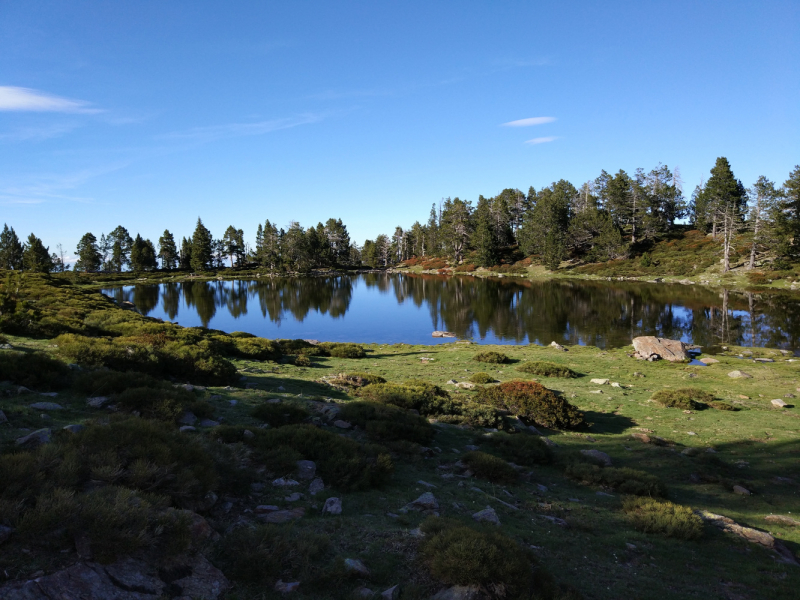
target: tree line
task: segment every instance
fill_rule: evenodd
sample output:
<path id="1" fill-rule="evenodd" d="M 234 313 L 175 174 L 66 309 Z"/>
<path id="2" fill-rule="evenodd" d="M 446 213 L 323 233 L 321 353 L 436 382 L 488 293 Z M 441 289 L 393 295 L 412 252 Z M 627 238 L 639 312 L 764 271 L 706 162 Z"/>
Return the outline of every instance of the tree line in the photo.
<path id="1" fill-rule="evenodd" d="M 702 181 L 687 200 L 678 170 L 661 164 L 649 171 L 638 169 L 631 175 L 622 170 L 612 175 L 605 171 L 578 187 L 563 179 L 537 191 L 533 186 L 526 193 L 512 187 L 491 198 L 479 196 L 476 203 L 455 197 L 433 205 L 426 223 L 415 222 L 409 228 L 397 227 L 392 235 L 382 234 L 360 246 L 352 241 L 343 220 L 333 218 L 306 229 L 294 220 L 285 230 L 268 221 L 258 225 L 254 245 L 245 241 L 243 231 L 231 225 L 216 239 L 199 217 L 192 235 L 178 241 L 166 229 L 156 244 L 138 234 L 134 238 L 122 225 L 98 238 L 89 231 L 78 241 L 74 270 L 82 272 L 110 272 L 184 269 L 196 272 L 227 267 L 262 268 L 272 271 L 307 272 L 314 268 L 387 267 L 415 257 L 444 258 L 461 264 L 467 256 L 477 266 L 495 266 L 506 248 L 513 247 L 554 271 L 565 258 L 597 262 L 629 257 L 674 230 L 676 222 L 683 220 L 721 240 L 724 271 L 729 270 L 731 253 L 737 234 L 749 232 L 750 269 L 765 251 L 775 254 L 778 266 L 800 260 L 800 166 L 796 166 L 781 186 L 761 175 L 748 189 L 734 174 L 727 158 L 719 157 L 706 181 Z M 61 245 L 53 253 L 32 233 L 24 244 L 7 224 L 0 235 L 0 268 L 44 272 L 62 272 L 70 268 Z"/>

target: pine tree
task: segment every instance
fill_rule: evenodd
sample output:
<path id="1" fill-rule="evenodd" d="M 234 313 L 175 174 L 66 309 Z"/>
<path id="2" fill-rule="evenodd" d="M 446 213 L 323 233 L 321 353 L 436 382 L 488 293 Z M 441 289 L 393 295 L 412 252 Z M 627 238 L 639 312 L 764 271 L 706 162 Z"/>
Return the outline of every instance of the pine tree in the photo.
<path id="1" fill-rule="evenodd" d="M 109 234 L 106 239 L 110 247 L 111 256 L 109 262 L 112 270 L 119 272 L 126 266 L 130 265 L 130 254 L 133 241 L 127 229 L 119 225 Z"/>
<path id="2" fill-rule="evenodd" d="M 192 237 L 191 244 L 191 252 L 190 265 L 192 270 L 196 272 L 207 270 L 212 267 L 214 256 L 214 249 L 213 238 L 210 231 L 204 225 L 199 217 Z"/>
<path id="3" fill-rule="evenodd" d="M 749 271 L 754 268 L 758 252 L 765 249 L 774 243 L 775 233 L 774 227 L 779 207 L 778 201 L 781 195 L 780 191 L 776 189 L 774 183 L 762 175 L 748 192 L 750 200 L 747 225 L 752 232 L 752 239 L 748 267 Z M 779 242 L 778 246 L 780 255 L 781 246 Z"/>
<path id="4" fill-rule="evenodd" d="M 166 229 L 158 241 L 158 248 L 159 246 L 158 256 L 161 260 L 161 265 L 163 269 L 175 269 L 178 263 L 178 252 L 174 238 L 172 234 L 169 230 Z"/>
<path id="5" fill-rule="evenodd" d="M 495 265 L 498 261 L 498 240 L 495 231 L 495 223 L 492 217 L 489 201 L 480 195 L 474 215 L 474 232 L 472 236 L 472 244 L 477 252 L 479 266 L 488 267 Z"/>
<path id="6" fill-rule="evenodd" d="M 155 249 L 151 241 L 143 239 L 138 233 L 131 247 L 130 260 L 131 266 L 134 271 L 147 271 L 155 269 L 157 266 Z"/>
<path id="7" fill-rule="evenodd" d="M 90 232 L 84 235 L 80 240 L 77 247 L 76 252 L 78 259 L 75 264 L 74 270 L 78 272 L 94 272 L 98 271 L 101 265 L 101 255 L 97 247 L 97 238 Z"/>
<path id="8" fill-rule="evenodd" d="M 28 237 L 23 254 L 23 265 L 25 270 L 34 272 L 45 273 L 49 273 L 55 268 L 49 252 L 49 248 L 45 247 L 40 239 L 32 233 Z"/>
<path id="9" fill-rule="evenodd" d="M 440 221 L 438 237 L 446 251 L 455 261 L 460 263 L 463 258 L 463 254 L 468 244 L 471 232 L 471 216 L 472 208 L 470 202 L 461 200 L 457 197 L 452 200 L 448 197 L 444 203 Z"/>
<path id="10" fill-rule="evenodd" d="M 263 228 L 261 246 L 257 251 L 258 262 L 264 267 L 274 271 L 279 269 L 281 265 L 281 260 L 280 237 L 277 227 L 267 220 Z"/>
<path id="11" fill-rule="evenodd" d="M 428 221 L 426 227 L 426 242 L 424 246 L 422 254 L 423 256 L 428 255 L 437 256 L 441 250 L 439 238 L 439 220 L 437 220 L 437 213 L 435 202 L 432 206 Z"/>
<path id="12" fill-rule="evenodd" d="M 521 232 L 521 249 L 527 254 L 539 254 L 544 265 L 551 270 L 556 270 L 562 260 L 566 257 L 567 245 L 567 232 L 569 228 L 571 219 L 570 208 L 573 204 L 577 191 L 571 183 L 561 179 L 539 192 L 533 209 L 523 224 Z"/>
<path id="13" fill-rule="evenodd" d="M 800 165 L 796 165 L 783 185 L 780 209 L 777 215 L 777 230 L 779 237 L 778 253 L 785 260 L 795 261 L 800 260 Z"/>
<path id="14" fill-rule="evenodd" d="M 192 265 L 191 259 L 192 257 L 192 241 L 183 236 L 181 246 L 179 261 L 179 265 L 181 269 L 187 270 L 191 269 Z"/>
<path id="15" fill-rule="evenodd" d="M 237 266 L 242 266 L 244 262 L 245 248 L 242 229 L 237 229 L 231 225 L 226 230 L 221 241 L 224 254 L 228 256 L 230 260 L 230 265 L 232 269 L 234 265 L 234 258 L 235 256 Z"/>
<path id="16" fill-rule="evenodd" d="M 13 228 L 4 225 L 3 231 L 0 234 L 0 269 L 15 270 L 21 270 L 23 267 L 23 247 L 18 238 Z"/>

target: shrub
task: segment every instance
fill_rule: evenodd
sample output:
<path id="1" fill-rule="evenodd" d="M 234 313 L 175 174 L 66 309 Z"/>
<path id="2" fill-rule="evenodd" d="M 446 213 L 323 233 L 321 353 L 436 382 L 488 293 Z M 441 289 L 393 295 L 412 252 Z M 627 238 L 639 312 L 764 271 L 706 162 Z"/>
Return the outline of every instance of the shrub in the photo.
<path id="1" fill-rule="evenodd" d="M 341 407 L 340 417 L 365 429 L 368 436 L 372 439 L 383 442 L 403 440 L 425 445 L 430 442 L 435 435 L 435 431 L 429 423 L 423 418 L 391 405 L 369 402 L 349 402 Z"/>
<path id="2" fill-rule="evenodd" d="M 510 483 L 516 481 L 518 476 L 514 468 L 506 461 L 490 454 L 479 451 L 472 451 L 465 454 L 461 457 L 461 462 L 468 466 L 471 471 L 479 478 L 488 480 L 493 483 Z"/>
<path id="3" fill-rule="evenodd" d="M 301 423 L 311 415 L 305 408 L 291 404 L 285 403 L 263 403 L 254 408 L 251 415 L 255 418 L 265 422 L 273 427 L 280 427 L 286 425 Z"/>
<path id="4" fill-rule="evenodd" d="M 677 505 L 667 501 L 660 501 L 649 498 L 626 498 L 623 503 L 623 509 L 633 524 L 634 528 L 645 533 L 657 533 L 684 540 L 692 540 L 700 538 L 703 533 L 703 523 L 701 518 L 688 507 Z"/>
<path id="5" fill-rule="evenodd" d="M 480 384 L 486 384 L 495 383 L 496 379 L 487 373 L 483 372 L 478 372 L 470 376 L 469 381 L 473 383 Z"/>
<path id="6" fill-rule="evenodd" d="M 491 351 L 480 353 L 473 357 L 473 360 L 480 362 L 497 364 L 501 364 L 508 363 L 510 359 L 507 355 L 497 352 Z"/>
<path id="7" fill-rule="evenodd" d="M 300 354 L 295 357 L 294 361 L 294 365 L 300 367 L 307 367 L 311 365 L 311 362 L 307 355 Z"/>
<path id="8" fill-rule="evenodd" d="M 768 278 L 764 272 L 751 271 L 746 274 L 749 283 L 756 285 L 765 285 L 771 283 L 771 279 Z"/>
<path id="9" fill-rule="evenodd" d="M 466 273 L 473 272 L 477 269 L 476 265 L 469 263 L 463 264 L 456 267 L 453 271 L 459 273 L 464 272 Z"/>
<path id="10" fill-rule="evenodd" d="M 537 382 L 513 380 L 490 388 L 482 388 L 479 392 L 479 399 L 493 405 L 509 411 L 513 414 L 532 421 L 544 427 L 562 429 L 572 429 L 582 426 L 584 422 L 583 414 L 566 400 L 558 396 Z"/>
<path id="11" fill-rule="evenodd" d="M 345 385 L 351 387 L 363 387 L 369 384 L 386 383 L 386 380 L 378 375 L 361 372 L 352 372 L 354 373 L 340 374 L 331 382 L 340 385 Z"/>
<path id="12" fill-rule="evenodd" d="M 529 361 L 517 366 L 515 370 L 530 374 L 549 377 L 574 378 L 578 376 L 578 374 L 565 366 L 550 362 L 542 361 Z"/>
<path id="13" fill-rule="evenodd" d="M 39 391 L 50 391 L 65 388 L 69 381 L 70 371 L 67 365 L 42 353 L 32 353 L 4 350 L 0 350 L 0 380 L 7 380 L 19 385 Z"/>
<path id="14" fill-rule="evenodd" d="M 446 268 L 448 266 L 446 261 L 442 259 L 434 258 L 435 259 L 426 260 L 421 263 L 422 270 L 437 270 Z"/>
<path id="15" fill-rule="evenodd" d="M 569 464 L 565 472 L 570 478 L 592 485 L 601 485 L 609 487 L 621 493 L 645 496 L 663 496 L 667 493 L 664 485 L 658 478 L 642 471 L 626 468 L 602 467 L 584 462 L 577 461 Z"/>
<path id="16" fill-rule="evenodd" d="M 323 342 L 318 345 L 317 347 L 328 353 L 329 356 L 340 358 L 346 358 L 353 359 L 362 358 L 366 356 L 363 346 L 357 344 L 345 343 Z"/>
<path id="17" fill-rule="evenodd" d="M 652 396 L 652 400 L 666 407 L 696 410 L 701 410 L 707 407 L 708 404 L 716 400 L 714 396 L 706 392 L 692 388 L 681 388 L 673 390 L 666 389 L 658 391 Z"/>
<path id="18" fill-rule="evenodd" d="M 422 415 L 459 414 L 459 407 L 451 398 L 448 392 L 440 387 L 424 381 L 410 381 L 405 384 L 375 383 L 367 385 L 357 390 L 357 395 L 368 400 L 385 404 L 391 404 L 401 408 L 417 410 Z"/>
<path id="19" fill-rule="evenodd" d="M 238 336 L 232 336 L 232 349 L 228 354 L 232 356 L 252 360 L 263 360 L 278 361 L 282 358 L 282 353 L 279 345 L 274 341 L 256 337 L 244 337 L 240 335 Z"/>
<path id="20" fill-rule="evenodd" d="M 169 385 L 162 381 L 142 373 L 133 371 L 123 372 L 104 369 L 98 369 L 89 371 L 83 371 L 74 377 L 72 388 L 75 392 L 83 393 L 89 396 L 109 395 L 122 392 L 129 388 L 140 387 L 147 387 L 156 388 Z"/>
<path id="21" fill-rule="evenodd" d="M 550 464 L 553 458 L 552 450 L 538 436 L 519 434 L 495 433 L 486 437 L 481 437 L 479 441 L 487 443 L 502 456 L 506 459 L 522 465 L 531 466 L 538 464 Z"/>
<path id="22" fill-rule="evenodd" d="M 185 405 L 195 401 L 195 396 L 191 393 L 179 388 L 167 389 L 163 387 L 156 388 L 150 387 L 132 387 L 111 396 L 110 400 L 124 410 L 132 412 L 136 410 L 143 418 L 172 422 L 176 422 L 185 409 Z"/>
<path id="23" fill-rule="evenodd" d="M 708 403 L 709 406 L 717 410 L 730 411 L 738 411 L 741 409 L 727 402 L 721 401 L 716 401 L 716 400 Z"/>

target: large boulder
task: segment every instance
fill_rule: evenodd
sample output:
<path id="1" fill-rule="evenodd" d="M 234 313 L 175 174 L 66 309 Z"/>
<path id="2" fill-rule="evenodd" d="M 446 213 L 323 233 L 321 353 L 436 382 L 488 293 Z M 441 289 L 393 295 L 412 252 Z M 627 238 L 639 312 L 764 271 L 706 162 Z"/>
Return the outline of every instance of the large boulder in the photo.
<path id="1" fill-rule="evenodd" d="M 651 360 L 663 359 L 672 362 L 681 362 L 689 359 L 686 349 L 686 345 L 682 342 L 678 340 L 672 340 L 650 336 L 642 336 L 632 339 L 636 358 L 644 360 Z"/>

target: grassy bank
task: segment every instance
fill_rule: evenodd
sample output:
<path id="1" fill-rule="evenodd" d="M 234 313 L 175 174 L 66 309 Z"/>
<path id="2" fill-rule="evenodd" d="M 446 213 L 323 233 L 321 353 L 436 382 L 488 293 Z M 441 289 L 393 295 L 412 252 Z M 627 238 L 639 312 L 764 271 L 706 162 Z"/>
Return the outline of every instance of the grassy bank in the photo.
<path id="1" fill-rule="evenodd" d="M 88 538 L 97 560 L 110 561 L 126 553 L 148 551 L 151 560 L 190 550 L 205 553 L 236 584 L 227 598 L 272 598 L 276 581 L 301 581 L 296 598 L 350 598 L 361 585 L 379 592 L 400 583 L 402 598 L 427 598 L 451 584 L 478 584 L 496 597 L 677 599 L 689 597 L 794 599 L 800 570 L 776 553 L 696 518 L 693 509 L 727 516 L 740 525 L 770 532 L 796 558 L 800 547 L 800 501 L 800 416 L 793 397 L 800 394 L 800 361 L 775 349 L 718 348 L 711 366 L 635 361 L 629 348 L 605 351 L 592 347 L 487 346 L 463 343 L 432 346 L 388 345 L 319 345 L 182 327 L 140 316 L 83 286 L 37 276 L 5 279 L 0 290 L 0 406 L 9 422 L 0 425 L 0 523 L 15 530 L 0 548 L 0 577 L 25 580 L 38 571 L 51 572 L 78 559 L 76 539 Z M 203 514 L 217 535 L 191 548 L 186 523 L 170 516 L 175 508 Z M 313 496 L 295 470 L 297 460 L 313 460 L 326 489 Z M 299 510 L 288 524 L 264 523 L 257 506 Z M 406 506 L 426 491 L 436 496 L 438 519 Z M 42 428 L 51 430 L 51 442 L 38 447 L 17 445 L 16 440 Z M 479 524 L 471 516 L 489 506 L 501 525 Z M 342 499 L 341 515 L 321 513 L 329 497 Z M 352 573 L 345 564 L 345 558 L 361 559 L 370 575 Z M 283 488 L 271 484 L 277 477 L 296 478 L 302 485 Z M 60 409 L 33 407 L 39 402 L 58 403 Z M 85 426 L 75 434 L 61 429 L 69 424 Z M 750 378 L 730 378 L 733 370 L 743 370 Z"/>

